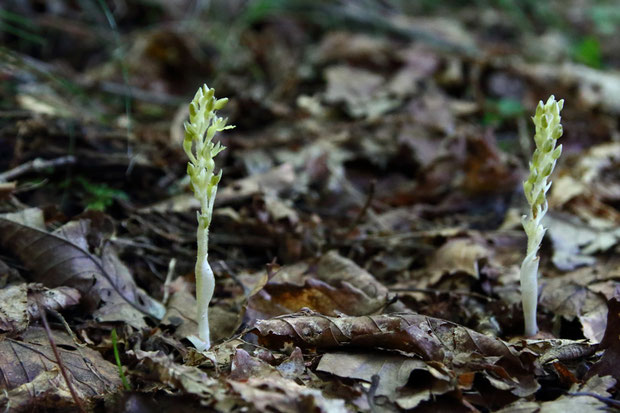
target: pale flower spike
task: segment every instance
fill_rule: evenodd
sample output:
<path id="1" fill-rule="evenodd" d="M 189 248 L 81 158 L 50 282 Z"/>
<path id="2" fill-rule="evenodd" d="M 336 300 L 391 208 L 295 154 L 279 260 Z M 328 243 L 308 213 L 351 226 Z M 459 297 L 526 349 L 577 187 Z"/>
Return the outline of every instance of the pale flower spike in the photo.
<path id="1" fill-rule="evenodd" d="M 538 331 L 536 316 L 538 295 L 537 284 L 539 261 L 537 253 L 546 230 L 542 225 L 542 220 L 548 209 L 546 194 L 552 184 L 548 180 L 562 151 L 562 145 L 556 147 L 556 142 L 563 134 L 560 113 L 563 107 L 564 100 L 556 101 L 552 94 L 544 105 L 541 100 L 537 107 L 535 116 L 532 118 L 535 125 L 536 133 L 534 138 L 536 147 L 529 165 L 530 173 L 523 185 L 526 198 L 530 206 L 528 215 L 523 216 L 522 223 L 528 239 L 526 256 L 521 266 L 520 275 L 521 290 L 525 324 L 525 336 L 534 336 Z"/>
<path id="2" fill-rule="evenodd" d="M 205 84 L 197 92 L 189 106 L 189 122 L 184 122 L 185 132 L 183 147 L 189 159 L 187 171 L 195 198 L 200 202 L 200 211 L 197 211 L 198 226 L 197 231 L 197 259 L 195 268 L 198 329 L 198 336 L 188 337 L 198 349 L 202 351 L 210 348 L 210 335 L 208 313 L 209 304 L 213 295 L 215 281 L 213 272 L 208 262 L 208 233 L 212 215 L 217 188 L 223 172 L 214 173 L 215 165 L 213 158 L 226 148 L 218 142 L 213 144 L 213 139 L 216 133 L 235 126 L 226 126 L 227 119 L 216 116 L 216 110 L 222 109 L 227 104 L 228 98 L 216 99 L 214 95 L 214 89 L 210 88 Z"/>

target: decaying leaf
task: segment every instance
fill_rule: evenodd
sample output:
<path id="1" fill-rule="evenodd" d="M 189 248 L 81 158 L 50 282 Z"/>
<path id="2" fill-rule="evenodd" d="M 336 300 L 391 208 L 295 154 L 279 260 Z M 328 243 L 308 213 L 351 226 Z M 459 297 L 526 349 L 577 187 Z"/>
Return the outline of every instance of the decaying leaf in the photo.
<path id="1" fill-rule="evenodd" d="M 20 340 L 8 338 L 0 342 L 0 386 L 9 392 L 0 395 L 0 406 L 10 406 L 19 410 L 32 409 L 50 400 L 54 406 L 56 401 L 61 408 L 74 404 L 64 379 L 61 374 L 47 335 L 43 328 L 31 327 L 23 333 Z M 70 336 L 63 332 L 51 331 L 69 379 L 80 398 L 85 402 L 91 401 L 116 391 L 120 387 L 121 383 L 116 366 L 102 358 L 98 352 L 75 344 Z"/>
<path id="2" fill-rule="evenodd" d="M 386 306 L 391 300 L 390 292 L 369 273 L 350 260 L 341 256 L 335 251 L 330 251 L 322 256 L 317 262 L 309 261 L 281 267 L 261 290 L 251 296 L 248 305 L 248 324 L 257 319 L 262 319 L 297 311 L 303 308 L 308 308 L 326 315 L 346 314 L 351 315 L 364 315 L 376 313 Z M 256 275 L 247 277 L 247 284 L 256 279 Z"/>
<path id="3" fill-rule="evenodd" d="M 302 348 L 311 348 L 324 350 L 343 347 L 380 348 L 399 350 L 415 354 L 423 359 L 446 362 L 460 353 L 475 353 L 485 356 L 503 357 L 509 365 L 525 368 L 521 361 L 519 352 L 509 344 L 501 340 L 489 337 L 448 321 L 429 317 L 413 313 L 395 313 L 384 315 L 361 317 L 328 317 L 318 314 L 302 313 L 258 321 L 251 332 L 259 336 L 259 341 L 271 348 L 281 348 L 290 342 Z"/>
<path id="4" fill-rule="evenodd" d="M 602 358 L 595 364 L 591 368 L 585 376 L 594 378 L 596 375 L 603 376 L 612 376 L 616 381 L 616 387 L 620 382 L 620 371 L 618 368 L 620 361 L 620 293 L 618 297 L 614 297 L 608 301 L 608 306 L 607 327 L 603 339 L 598 347 L 604 350 Z"/>
<path id="5" fill-rule="evenodd" d="M 373 395 L 387 397 L 390 401 L 395 402 L 403 409 L 412 409 L 422 402 L 456 389 L 456 382 L 454 377 L 440 364 L 431 365 L 419 359 L 401 355 L 386 353 L 352 353 L 336 352 L 323 355 L 316 370 L 328 373 L 344 378 L 359 379 L 371 383 L 374 375 L 378 376 L 378 386 Z M 415 382 L 407 386 L 414 371 L 416 378 Z"/>
<path id="6" fill-rule="evenodd" d="M 294 169 L 290 163 L 284 163 L 268 171 L 241 179 L 219 189 L 214 203 L 218 207 L 246 200 L 254 195 L 264 193 L 271 193 L 276 194 L 292 187 L 298 180 Z M 181 212 L 199 209 L 200 205 L 193 195 L 189 194 L 182 194 L 141 209 L 141 212 Z"/>
<path id="7" fill-rule="evenodd" d="M 95 311 L 94 316 L 101 321 L 125 321 L 137 328 L 145 327 L 144 315 L 149 315 L 158 319 L 162 318 L 164 314 L 163 306 L 154 300 L 135 284 L 129 271 L 110 246 L 105 246 L 98 257 L 89 252 L 88 236 L 90 235 L 90 220 L 71 221 L 50 234 L 43 229 L 43 220 L 41 210 L 33 209 L 16 214 L 6 214 L 0 218 L 0 242 L 3 247 L 11 250 L 31 270 L 33 279 L 49 287 L 68 286 L 75 288 L 81 293 L 87 308 Z"/>
<path id="8" fill-rule="evenodd" d="M 581 412 L 585 413 L 607 411 L 607 404 L 596 397 L 608 398 L 610 395 L 608 391 L 615 383 L 615 379 L 609 376 L 602 377 L 594 376 L 582 385 L 578 384 L 574 384 L 570 389 L 567 395 L 561 396 L 555 400 L 540 403 L 532 401 L 519 401 L 497 411 L 503 413 L 536 413 L 540 412 L 551 413 Z"/>
<path id="9" fill-rule="evenodd" d="M 542 306 L 557 315 L 570 320 L 577 318 L 581 324 L 584 336 L 594 342 L 598 342 L 602 339 L 605 329 L 607 314 L 606 296 L 612 295 L 620 276 L 617 265 L 617 260 L 613 259 L 606 262 L 589 267 L 580 268 L 558 277 L 546 278 L 541 281 L 540 302 Z"/>
<path id="10" fill-rule="evenodd" d="M 258 411 L 275 411 L 283 413 L 296 413 L 302 411 L 310 411 L 324 413 L 345 413 L 349 411 L 344 406 L 344 401 L 340 399 L 328 399 L 318 390 L 299 385 L 293 381 L 278 377 L 272 376 L 268 377 L 253 377 L 244 382 L 230 380 L 229 382 L 234 391 L 240 395 L 243 400 L 251 405 Z"/>
<path id="11" fill-rule="evenodd" d="M 163 384 L 184 394 L 191 394 L 197 396 L 202 399 L 207 399 L 215 393 L 217 380 L 210 378 L 207 374 L 196 367 L 182 365 L 174 362 L 170 357 L 161 352 L 154 351 L 128 350 L 127 353 L 136 357 L 140 362 L 138 369 L 145 371 L 148 379 L 153 381 L 155 385 Z"/>
<path id="12" fill-rule="evenodd" d="M 560 270 L 571 270 L 576 268 L 577 266 L 594 264 L 595 259 L 592 255 L 595 253 L 605 251 L 616 245 L 620 239 L 620 227 L 604 228 L 594 228 L 581 222 L 573 217 L 557 213 L 548 215 L 545 220 L 545 224 L 548 228 L 548 232 L 552 240 L 554 251 L 553 258 L 553 262 Z"/>
<path id="13" fill-rule="evenodd" d="M 479 277 L 479 262 L 490 257 L 491 253 L 490 249 L 479 240 L 460 238 L 454 238 L 438 249 L 430 260 L 430 264 L 427 268 L 429 275 L 427 281 L 428 285 L 435 285 L 445 275 L 450 275 L 459 273 L 468 275 L 476 279 Z"/>
<path id="14" fill-rule="evenodd" d="M 58 287 L 53 289 L 49 289 L 37 284 L 22 284 L 20 285 L 15 285 L 0 289 L 0 333 L 18 333 L 25 330 L 31 321 L 39 319 L 40 315 L 40 305 L 46 310 L 59 310 L 79 304 L 80 294 L 76 289 L 68 287 Z"/>
<path id="15" fill-rule="evenodd" d="M 394 108 L 400 104 L 398 100 L 391 98 L 386 94 L 387 90 L 384 86 L 385 80 L 381 75 L 362 69 L 346 66 L 336 66 L 326 69 L 327 89 L 325 93 L 325 100 L 330 103 L 345 103 L 347 110 L 351 116 L 359 118 L 366 117 L 374 119 Z"/>

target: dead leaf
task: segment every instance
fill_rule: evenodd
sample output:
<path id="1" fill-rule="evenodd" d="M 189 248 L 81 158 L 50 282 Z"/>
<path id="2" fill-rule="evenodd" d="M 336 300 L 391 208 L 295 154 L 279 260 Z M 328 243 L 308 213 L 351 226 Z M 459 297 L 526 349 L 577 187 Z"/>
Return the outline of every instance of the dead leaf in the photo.
<path id="1" fill-rule="evenodd" d="M 196 367 L 182 365 L 174 362 L 171 358 L 162 352 L 153 351 L 129 350 L 126 353 L 131 356 L 135 356 L 140 362 L 137 369 L 144 370 L 147 374 L 147 378 L 153 381 L 155 385 L 163 384 L 175 390 L 181 391 L 185 394 L 191 394 L 197 396 L 202 399 L 208 399 L 213 396 L 217 390 L 217 380 L 211 378 L 205 373 Z"/>
<path id="2" fill-rule="evenodd" d="M 484 244 L 484 240 L 476 240 L 469 238 L 454 238 L 449 240 L 436 251 L 430 259 L 429 265 L 425 271 L 429 272 L 428 285 L 435 285 L 445 275 L 450 275 L 460 273 L 473 277 L 475 279 L 479 278 L 480 261 L 484 259 L 488 259 L 492 253 L 488 246 Z"/>
<path id="3" fill-rule="evenodd" d="M 21 284 L 7 287 L 0 289 L 0 332 L 14 334 L 24 331 L 28 326 L 31 321 L 38 320 L 40 316 L 40 304 L 47 310 L 59 310 L 79 304 L 80 294 L 76 289 L 68 287 L 58 287 L 54 289 L 48 289 L 39 284 Z"/>
<path id="4" fill-rule="evenodd" d="M 524 368 L 519 358 L 519 352 L 507 343 L 495 338 L 489 337 L 448 321 L 429 317 L 413 313 L 400 313 L 363 317 L 330 317 L 311 313 L 300 313 L 257 322 L 251 333 L 256 334 L 264 345 L 271 348 L 281 348 L 288 342 L 300 347 L 324 350 L 343 347 L 380 348 L 399 350 L 415 354 L 423 359 L 446 362 L 459 353 L 476 353 L 487 357 L 492 356 L 501 357 L 512 366 Z"/>
<path id="5" fill-rule="evenodd" d="M 617 269 L 617 260 L 610 260 L 609 262 L 594 266 L 581 268 L 559 277 L 550 277 L 542 279 L 540 291 L 540 305 L 557 316 L 562 316 L 568 320 L 579 319 L 585 337 L 594 342 L 598 342 L 602 339 L 606 324 L 607 312 L 606 297 L 601 292 L 607 290 L 613 291 L 620 275 Z"/>
<path id="6" fill-rule="evenodd" d="M 586 378 L 593 378 L 597 376 L 612 376 L 616 381 L 617 386 L 620 382 L 620 371 L 618 367 L 620 363 L 620 295 L 613 298 L 607 302 L 608 307 L 607 326 L 602 340 L 599 346 L 600 349 L 604 349 L 603 355 L 599 361 L 593 365 L 586 374 Z"/>
<path id="7" fill-rule="evenodd" d="M 31 327 L 22 334 L 22 339 L 18 340 L 8 338 L 0 342 L 0 386 L 8 390 L 8 395 L 0 393 L 0 405 L 23 406 L 32 408 L 40 401 L 59 399 L 61 405 L 73 404 L 73 400 L 69 394 L 65 381 L 59 373 L 59 367 L 50 345 L 48 336 L 43 328 Z M 85 401 L 97 399 L 117 390 L 121 384 L 116 366 L 102 358 L 99 353 L 89 348 L 76 345 L 70 336 L 63 332 L 51 331 L 64 366 L 75 389 Z"/>
<path id="8" fill-rule="evenodd" d="M 263 288 L 262 290 L 250 297 L 247 307 L 248 311 L 246 322 L 251 325 L 255 320 L 298 311 L 305 307 L 329 315 L 345 314 L 350 315 L 363 315 L 372 314 L 383 308 L 392 299 L 389 291 L 370 274 L 352 261 L 339 255 L 336 251 L 330 251 L 322 256 L 316 263 L 312 260 L 292 265 L 281 267 Z M 256 279 L 256 275 L 245 276 L 247 285 Z"/>
<path id="9" fill-rule="evenodd" d="M 497 411 L 503 413 L 512 413 L 516 412 L 523 413 L 536 412 L 553 413 L 580 412 L 586 413 L 593 412 L 599 412 L 608 410 L 607 405 L 602 401 L 594 396 L 609 398 L 610 394 L 607 390 L 615 384 L 615 380 L 609 376 L 602 377 L 594 376 L 583 385 L 575 384 L 571 387 L 567 395 L 563 395 L 555 400 L 540 403 L 531 401 L 519 401 Z"/>
<path id="10" fill-rule="evenodd" d="M 151 298 L 141 289 L 136 286 L 129 271 L 110 246 L 104 247 L 99 257 L 90 253 L 87 238 L 90 234 L 90 220 L 71 221 L 50 234 L 42 228 L 42 215 L 40 210 L 32 209 L 16 214 L 6 214 L 0 218 L 0 242 L 2 246 L 11 250 L 31 270 L 34 279 L 49 287 L 68 286 L 75 288 L 81 293 L 86 305 L 99 321 L 124 321 L 137 328 L 145 327 L 144 315 L 149 315 L 160 320 L 164 313 L 163 306 Z"/>
<path id="11" fill-rule="evenodd" d="M 246 177 L 233 182 L 219 189 L 215 203 L 216 207 L 242 202 L 248 200 L 254 195 L 264 193 L 277 194 L 292 187 L 298 180 L 292 165 L 288 163 L 285 163 L 265 172 Z M 162 201 L 141 209 L 140 212 L 146 213 L 151 212 L 184 212 L 192 210 L 196 210 L 200 208 L 200 202 L 191 194 L 188 193 L 175 196 L 169 199 Z"/>
<path id="12" fill-rule="evenodd" d="M 271 376 L 282 377 L 276 368 L 265 362 L 255 357 L 253 357 L 243 349 L 239 348 L 236 351 L 231 364 L 231 372 L 229 378 L 230 380 L 239 381 L 246 381 L 252 377 L 266 377 Z"/>
<path id="13" fill-rule="evenodd" d="M 358 379 L 371 383 L 373 376 L 377 375 L 379 379 L 378 386 L 373 395 L 387 397 L 390 401 L 395 402 L 403 409 L 413 409 L 420 403 L 455 389 L 455 383 L 452 376 L 448 371 L 444 371 L 441 365 L 432 366 L 421 360 L 403 355 L 384 353 L 350 353 L 336 352 L 323 355 L 316 371 L 329 373 L 343 378 Z M 416 383 L 409 383 L 411 374 L 416 371 Z M 407 387 L 407 392 L 400 392 Z"/>
<path id="14" fill-rule="evenodd" d="M 269 377 L 252 377 L 245 382 L 229 380 L 229 382 L 233 390 L 240 395 L 243 400 L 259 411 L 276 411 L 282 413 L 296 413 L 302 411 L 309 411 L 325 413 L 344 413 L 348 412 L 342 399 L 328 399 L 318 390 L 299 385 L 293 381 L 279 377 L 271 376 Z"/>
<path id="15" fill-rule="evenodd" d="M 367 35 L 342 31 L 327 33 L 323 38 L 312 58 L 316 64 L 328 64 L 337 61 L 345 60 L 356 63 L 369 63 L 375 66 L 383 66 L 389 62 L 391 49 L 389 44 L 383 40 L 376 37 L 372 37 Z"/>
<path id="16" fill-rule="evenodd" d="M 281 373 L 283 377 L 294 380 L 298 378 L 305 372 L 306 368 L 304 362 L 302 351 L 299 347 L 295 347 L 295 348 L 287 360 L 283 361 L 279 366 L 278 364 L 277 370 Z"/>
<path id="17" fill-rule="evenodd" d="M 325 74 L 327 81 L 327 89 L 325 93 L 325 101 L 333 104 L 344 103 L 347 110 L 350 115 L 356 118 L 366 118 L 375 119 L 399 105 L 399 101 L 388 96 L 384 87 L 385 79 L 380 75 L 366 70 L 344 65 L 330 67 L 326 69 Z"/>

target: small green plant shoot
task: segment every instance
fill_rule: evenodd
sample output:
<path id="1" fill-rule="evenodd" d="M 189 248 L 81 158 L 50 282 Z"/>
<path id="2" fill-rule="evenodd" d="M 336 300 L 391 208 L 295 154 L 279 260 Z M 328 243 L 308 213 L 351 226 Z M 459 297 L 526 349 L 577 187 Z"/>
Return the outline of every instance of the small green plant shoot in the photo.
<path id="1" fill-rule="evenodd" d="M 216 111 L 223 108 L 227 104 L 228 98 L 216 99 L 214 95 L 214 88 L 209 88 L 205 83 L 197 92 L 189 106 L 189 122 L 184 123 L 185 131 L 183 147 L 189 159 L 187 170 L 190 180 L 190 185 L 196 198 L 200 203 L 200 209 L 197 213 L 198 226 L 197 231 L 197 259 L 195 267 L 198 328 L 198 336 L 189 338 L 198 349 L 202 351 L 210 348 L 210 335 L 208 313 L 209 304 L 213 295 L 215 281 L 213 272 L 208 262 L 208 237 L 215 197 L 222 174 L 221 169 L 218 174 L 214 173 L 215 166 L 214 157 L 226 148 L 218 142 L 213 144 L 213 139 L 216 133 L 235 126 L 226 126 L 227 119 L 216 116 Z"/>
<path id="2" fill-rule="evenodd" d="M 523 216 L 522 223 L 528 239 L 526 256 L 521 266 L 520 273 L 520 281 L 525 324 L 525 336 L 534 336 L 538 331 L 536 316 L 538 295 L 537 286 L 537 281 L 539 262 L 538 251 L 546 230 L 541 223 L 548 209 L 546 194 L 551 185 L 549 178 L 562 151 L 562 145 L 556 147 L 556 143 L 563 133 L 560 114 L 564 104 L 564 100 L 556 101 L 552 94 L 544 105 L 540 100 L 533 120 L 536 130 L 534 139 L 536 147 L 529 165 L 530 173 L 523 185 L 526 198 L 530 207 L 528 214 Z"/>

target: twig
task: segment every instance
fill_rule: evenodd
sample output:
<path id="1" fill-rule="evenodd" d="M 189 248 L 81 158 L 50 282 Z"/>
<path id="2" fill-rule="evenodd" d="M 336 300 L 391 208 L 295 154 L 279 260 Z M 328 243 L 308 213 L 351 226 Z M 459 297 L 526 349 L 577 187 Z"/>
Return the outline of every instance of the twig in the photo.
<path id="1" fill-rule="evenodd" d="M 377 389 L 378 389 L 380 381 L 380 377 L 378 374 L 374 374 L 371 378 L 371 385 L 367 393 L 366 394 L 370 409 L 372 413 L 377 413 L 378 411 L 377 407 L 375 403 L 375 394 Z"/>
<path id="2" fill-rule="evenodd" d="M 605 397 L 594 393 L 588 392 L 574 392 L 572 393 L 568 393 L 568 395 L 573 396 L 587 396 L 592 397 L 602 402 L 615 407 L 620 407 L 620 401 L 615 400 L 609 397 Z"/>
<path id="3" fill-rule="evenodd" d="M 176 265 L 176 259 L 172 258 L 169 262 L 167 275 L 165 279 L 164 285 L 164 289 L 162 303 L 165 306 L 167 306 L 170 294 L 170 285 L 172 281 L 172 278 L 174 274 Z"/>
<path id="4" fill-rule="evenodd" d="M 69 165 L 75 164 L 76 160 L 75 156 L 69 155 L 48 160 L 37 158 L 20 165 L 10 170 L 0 173 L 0 182 L 5 182 L 16 178 L 30 172 L 38 172 L 48 168 Z"/>
<path id="5" fill-rule="evenodd" d="M 355 228 L 362 220 L 366 214 L 371 204 L 374 197 L 376 185 L 376 180 L 372 179 L 370 182 L 370 186 L 368 194 L 365 202 L 362 208 L 357 216 L 352 223 L 348 226 L 346 233 L 348 237 L 351 233 Z"/>
<path id="6" fill-rule="evenodd" d="M 47 335 L 55 357 L 57 361 L 60 371 L 65 381 L 73 399 L 77 405 L 78 409 L 81 413 L 86 413 L 83 405 L 77 394 L 73 385 L 70 381 L 63 363 L 54 340 L 52 336 L 52 333 L 47 320 L 46 311 L 45 307 L 37 300 L 37 304 L 41 317 L 42 322 Z"/>

